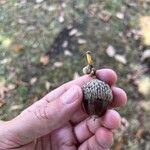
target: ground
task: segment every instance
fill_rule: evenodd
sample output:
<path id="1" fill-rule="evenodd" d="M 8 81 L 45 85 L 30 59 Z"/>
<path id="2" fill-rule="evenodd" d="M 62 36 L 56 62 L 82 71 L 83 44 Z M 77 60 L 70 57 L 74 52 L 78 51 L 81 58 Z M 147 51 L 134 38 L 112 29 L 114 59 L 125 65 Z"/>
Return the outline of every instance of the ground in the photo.
<path id="1" fill-rule="evenodd" d="M 127 92 L 128 100 L 127 106 L 118 110 L 122 117 L 122 125 L 120 129 L 115 132 L 115 142 L 112 149 L 117 150 L 127 149 L 134 150 L 150 150 L 150 144 L 150 115 L 150 64 L 148 52 L 150 47 L 149 44 L 149 39 L 146 41 L 141 33 L 141 29 L 143 21 L 150 24 L 150 0 L 105 0 L 96 0 L 92 1 L 88 0 L 80 0 L 76 1 L 64 0 L 59 1 L 55 0 L 51 1 L 45 0 L 33 0 L 29 2 L 26 0 L 1 0 L 0 3 L 0 86 L 0 120 L 8 120 L 19 114 L 19 112 L 34 102 L 53 89 L 64 83 L 77 77 L 82 74 L 82 68 L 86 65 L 85 52 L 89 49 L 93 54 L 95 66 L 98 68 L 112 68 L 118 73 L 118 80 L 117 85 L 122 88 Z M 147 28 L 149 26 L 145 24 L 147 37 L 150 32 Z"/>

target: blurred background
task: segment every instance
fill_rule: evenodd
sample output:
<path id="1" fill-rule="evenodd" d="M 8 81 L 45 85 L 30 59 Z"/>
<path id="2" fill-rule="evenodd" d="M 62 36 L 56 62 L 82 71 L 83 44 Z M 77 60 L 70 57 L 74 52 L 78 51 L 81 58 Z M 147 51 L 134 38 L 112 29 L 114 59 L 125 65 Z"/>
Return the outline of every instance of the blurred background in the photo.
<path id="1" fill-rule="evenodd" d="M 150 150 L 150 62 L 150 0 L 74 0 L 0 0 L 0 120 L 8 120 L 19 114 L 22 110 L 36 101 L 51 90 L 68 81 L 76 78 L 82 75 L 82 68 L 86 65 L 85 52 L 89 49 L 93 54 L 96 68 L 112 68 L 118 73 L 118 80 L 117 85 L 125 90 L 128 96 L 128 102 L 126 107 L 117 109 L 122 117 L 122 124 L 120 129 L 115 132 L 115 142 L 112 149 L 117 150 Z"/>

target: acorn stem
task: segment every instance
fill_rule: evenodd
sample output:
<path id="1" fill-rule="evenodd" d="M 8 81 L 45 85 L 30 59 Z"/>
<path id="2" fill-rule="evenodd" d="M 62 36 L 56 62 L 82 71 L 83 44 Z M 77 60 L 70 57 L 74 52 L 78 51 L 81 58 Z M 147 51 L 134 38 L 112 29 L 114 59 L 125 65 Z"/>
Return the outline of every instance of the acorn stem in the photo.
<path id="1" fill-rule="evenodd" d="M 93 59 L 90 51 L 87 51 L 86 54 L 88 65 L 93 66 Z"/>
<path id="2" fill-rule="evenodd" d="M 96 70 L 93 66 L 93 59 L 90 51 L 87 51 L 86 53 L 86 57 L 88 65 L 87 66 L 83 68 L 83 73 L 86 74 L 90 74 L 90 76 L 95 76 L 96 74 Z"/>

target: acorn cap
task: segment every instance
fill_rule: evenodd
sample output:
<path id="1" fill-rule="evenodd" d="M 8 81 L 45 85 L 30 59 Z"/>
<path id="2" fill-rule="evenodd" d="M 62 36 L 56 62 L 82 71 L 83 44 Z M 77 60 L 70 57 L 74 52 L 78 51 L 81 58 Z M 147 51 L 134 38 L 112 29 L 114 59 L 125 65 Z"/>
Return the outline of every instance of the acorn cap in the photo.
<path id="1" fill-rule="evenodd" d="M 83 85 L 82 89 L 83 91 L 83 102 L 86 112 L 90 115 L 95 115 L 100 116 L 104 115 L 104 114 L 106 111 L 108 106 L 112 101 L 113 98 L 112 91 L 108 84 L 102 81 L 97 79 L 94 79 L 89 82 Z"/>

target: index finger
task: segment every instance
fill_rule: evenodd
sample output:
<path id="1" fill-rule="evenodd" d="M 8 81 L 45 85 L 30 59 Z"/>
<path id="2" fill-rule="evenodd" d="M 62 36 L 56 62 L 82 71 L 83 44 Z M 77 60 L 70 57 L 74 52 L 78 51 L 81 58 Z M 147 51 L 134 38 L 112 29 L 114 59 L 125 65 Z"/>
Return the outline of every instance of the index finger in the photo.
<path id="1" fill-rule="evenodd" d="M 45 100 L 49 102 L 53 100 L 54 100 L 61 95 L 73 85 L 77 85 L 81 87 L 84 86 L 82 85 L 91 80 L 92 80 L 92 77 L 88 76 L 90 75 L 85 75 L 83 76 L 82 76 L 78 78 L 75 80 L 70 81 L 64 84 L 58 88 L 52 91 L 43 98 L 43 99 L 47 99 Z M 99 78 L 99 79 L 104 81 L 110 85 L 111 86 L 115 84 L 117 80 L 117 76 L 115 72 L 113 70 L 109 69 L 99 69 L 101 70 L 97 70 L 96 73 L 97 78 Z"/>
<path id="2" fill-rule="evenodd" d="M 113 70 L 109 69 L 99 69 L 101 70 L 97 70 L 96 73 L 96 77 L 101 80 L 106 82 L 107 83 L 111 86 L 116 83 L 117 79 L 117 75 L 116 74 Z M 73 84 L 77 84 L 77 85 L 81 86 L 85 83 L 91 80 L 92 79 L 94 79 L 88 75 L 84 75 L 84 76 L 77 78 L 79 79 L 73 80 L 63 85 L 69 87 Z"/>

